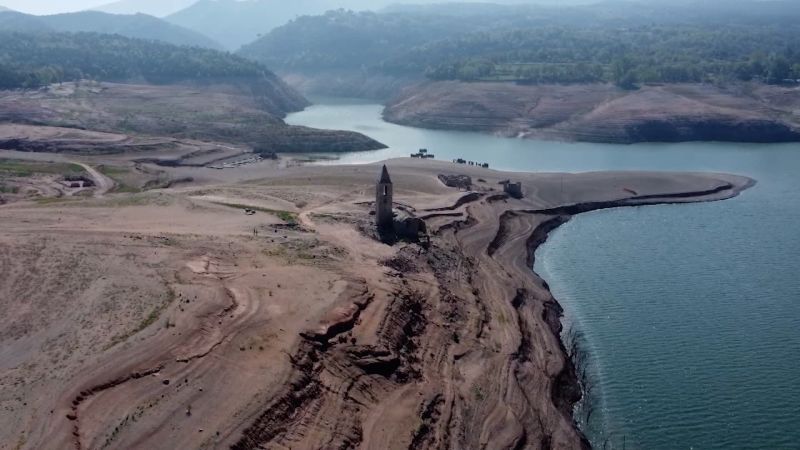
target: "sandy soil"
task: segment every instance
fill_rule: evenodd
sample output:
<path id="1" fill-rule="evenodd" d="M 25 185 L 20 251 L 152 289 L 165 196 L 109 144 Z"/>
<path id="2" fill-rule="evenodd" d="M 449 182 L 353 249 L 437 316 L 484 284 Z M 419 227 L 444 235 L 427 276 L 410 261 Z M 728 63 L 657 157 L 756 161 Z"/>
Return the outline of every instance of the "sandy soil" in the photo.
<path id="1" fill-rule="evenodd" d="M 362 448 L 366 449 L 579 448 L 585 445 L 571 418 L 571 406 L 580 396 L 558 335 L 560 309 L 542 281 L 531 272 L 531 251 L 555 220 L 562 222 L 574 214 L 596 208 L 653 203 L 717 200 L 732 197 L 751 184 L 749 179 L 721 174 L 622 173 L 554 174 L 511 174 L 447 163 L 404 159 L 389 161 L 397 205 L 425 219 L 433 233 L 429 250 L 408 242 L 389 247 L 370 238 L 370 207 L 379 166 L 272 168 L 249 180 L 37 204 L 21 201 L 0 208 L 0 449 L 127 448 L 168 449 L 181 448 Z M 443 186 L 438 174 L 465 174 L 481 180 L 470 194 Z M 504 197 L 497 182 L 510 177 L 524 182 L 524 200 Z M 244 205 L 257 209 L 256 215 L 245 215 Z"/>

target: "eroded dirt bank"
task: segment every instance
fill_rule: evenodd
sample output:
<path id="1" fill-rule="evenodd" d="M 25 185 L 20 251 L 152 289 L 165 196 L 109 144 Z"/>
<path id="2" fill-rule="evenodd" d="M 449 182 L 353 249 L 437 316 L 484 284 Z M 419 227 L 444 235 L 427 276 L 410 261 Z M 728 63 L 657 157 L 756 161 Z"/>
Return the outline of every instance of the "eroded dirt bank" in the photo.
<path id="1" fill-rule="evenodd" d="M 21 202 L 0 206 L 0 362 L 0 448 L 362 448 L 366 449 L 579 448 L 587 446 L 569 414 L 580 393 L 558 336 L 561 309 L 544 284 L 531 270 L 532 250 L 543 241 L 548 231 L 577 213 L 596 208 L 650 203 L 719 200 L 737 195 L 751 180 L 730 175 L 649 173 L 513 174 L 431 161 L 390 160 L 397 207 L 425 217 L 433 236 L 429 250 L 414 244 L 383 245 L 362 232 L 372 227 L 369 211 L 379 167 L 301 167 L 270 171 L 249 182 L 36 204 Z M 475 181 L 471 194 L 442 186 L 438 174 L 466 174 Z M 522 181 L 526 197 L 519 201 L 502 195 L 497 182 L 510 177 Z M 243 214 L 242 205 L 256 207 L 256 215 Z"/>
<path id="2" fill-rule="evenodd" d="M 756 84 L 734 84 L 724 87 L 701 84 L 681 84 L 646 86 L 630 92 L 607 84 L 573 85 L 520 85 L 506 83 L 427 82 L 407 88 L 388 104 L 384 112 L 384 120 L 405 125 L 427 128 L 486 132 L 507 136 L 609 143 L 708 141 L 753 142 L 763 143 L 800 141 L 800 117 L 797 112 L 800 101 L 800 88 Z"/>

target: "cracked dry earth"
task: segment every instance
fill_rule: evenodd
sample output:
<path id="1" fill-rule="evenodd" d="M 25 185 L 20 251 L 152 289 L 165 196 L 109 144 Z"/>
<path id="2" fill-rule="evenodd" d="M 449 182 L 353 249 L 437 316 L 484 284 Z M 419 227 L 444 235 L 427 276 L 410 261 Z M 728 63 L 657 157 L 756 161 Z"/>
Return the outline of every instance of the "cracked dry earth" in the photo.
<path id="1" fill-rule="evenodd" d="M 413 244 L 383 245 L 359 231 L 367 227 L 377 167 L 302 167 L 266 174 L 262 179 L 239 185 L 183 189 L 45 205 L 19 203 L 0 207 L 0 409 L 0 448 L 61 449 L 139 448 L 328 449 L 531 449 L 587 447 L 569 413 L 581 394 L 558 337 L 561 311 L 544 283 L 531 272 L 532 252 L 550 230 L 576 213 L 615 206 L 722 199 L 737 195 L 751 180 L 725 175 L 628 173 L 570 175 L 566 192 L 561 174 L 519 175 L 528 194 L 524 200 L 512 200 L 497 192 L 497 182 L 509 174 L 442 163 L 401 160 L 390 163 L 398 204 L 426 219 L 433 234 L 429 250 Z M 296 226 L 263 211 L 251 217 L 219 203 L 246 204 L 251 196 L 260 208 L 286 209 L 299 197 Z M 436 175 L 450 171 L 483 178 L 470 194 L 443 187 Z"/>

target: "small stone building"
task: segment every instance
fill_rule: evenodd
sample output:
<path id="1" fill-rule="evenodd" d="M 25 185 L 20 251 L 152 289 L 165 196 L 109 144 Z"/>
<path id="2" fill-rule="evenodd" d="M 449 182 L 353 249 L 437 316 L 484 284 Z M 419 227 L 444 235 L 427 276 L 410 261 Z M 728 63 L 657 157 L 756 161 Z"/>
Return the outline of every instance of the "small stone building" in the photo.
<path id="1" fill-rule="evenodd" d="M 519 199 L 523 198 L 522 182 L 513 183 L 509 180 L 505 180 L 500 183 L 504 188 L 504 192 L 508 194 L 510 197 L 514 198 Z"/>
<path id="2" fill-rule="evenodd" d="M 401 238 L 414 240 L 418 240 L 423 235 L 427 235 L 427 227 L 425 221 L 419 218 L 413 216 L 403 211 L 399 211 L 393 221 L 393 227 L 396 235 Z"/>

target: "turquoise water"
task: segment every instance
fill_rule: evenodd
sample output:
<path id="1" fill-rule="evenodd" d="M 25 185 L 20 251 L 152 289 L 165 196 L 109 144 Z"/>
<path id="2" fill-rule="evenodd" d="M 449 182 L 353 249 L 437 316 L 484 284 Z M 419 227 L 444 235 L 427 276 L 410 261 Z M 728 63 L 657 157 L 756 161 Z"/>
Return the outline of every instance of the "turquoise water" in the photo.
<path id="1" fill-rule="evenodd" d="M 800 449 L 800 184 L 800 144 L 774 145 L 708 143 L 613 145 L 557 143 L 500 138 L 470 133 L 423 130 L 391 125 L 380 120 L 380 105 L 323 98 L 320 104 L 288 118 L 290 123 L 360 131 L 391 146 L 386 150 L 344 155 L 337 163 L 365 163 L 403 155 L 425 146 L 440 159 L 463 158 L 489 162 L 493 168 L 524 171 L 660 170 L 717 171 L 749 175 L 760 183 L 736 199 L 715 203 L 627 208 L 582 214 L 555 232 L 537 254 L 536 271 L 543 275 L 566 310 L 566 323 L 584 333 L 591 356 L 590 370 L 597 385 L 596 410 L 587 430 L 597 448 L 630 448 L 653 449 Z"/>

